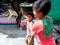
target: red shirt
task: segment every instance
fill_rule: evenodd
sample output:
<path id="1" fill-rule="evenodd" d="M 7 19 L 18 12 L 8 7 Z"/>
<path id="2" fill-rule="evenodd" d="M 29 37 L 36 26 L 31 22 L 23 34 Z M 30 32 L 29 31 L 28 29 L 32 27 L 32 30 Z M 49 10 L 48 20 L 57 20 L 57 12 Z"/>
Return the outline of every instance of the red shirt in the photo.
<path id="1" fill-rule="evenodd" d="M 54 41 L 53 40 L 52 35 L 50 35 L 46 37 L 44 37 L 44 26 L 41 20 L 40 20 L 35 23 L 33 25 L 31 32 L 31 36 L 35 36 L 37 37 L 37 41 L 38 45 L 54 45 Z M 38 36 L 36 36 L 36 35 L 37 35 Z"/>

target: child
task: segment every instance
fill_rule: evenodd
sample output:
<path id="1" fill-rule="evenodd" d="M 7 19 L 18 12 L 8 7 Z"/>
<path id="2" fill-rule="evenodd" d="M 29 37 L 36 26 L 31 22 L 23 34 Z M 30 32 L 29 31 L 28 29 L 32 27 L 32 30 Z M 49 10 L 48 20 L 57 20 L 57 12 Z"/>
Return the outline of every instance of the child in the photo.
<path id="1" fill-rule="evenodd" d="M 34 38 L 33 36 L 32 43 L 29 43 L 30 35 L 31 37 L 31 32 L 30 31 L 34 22 L 33 19 L 33 12 L 32 14 L 30 13 L 26 14 L 27 16 L 27 21 L 28 19 L 27 26 L 27 34 L 25 40 L 26 44 L 29 45 L 34 45 Z"/>
<path id="2" fill-rule="evenodd" d="M 52 28 L 52 21 L 50 17 L 48 16 L 47 15 L 51 7 L 51 4 L 49 0 L 39 0 L 35 2 L 33 6 L 33 10 L 34 16 L 39 20 L 33 24 L 31 31 L 31 37 L 29 41 L 29 43 L 33 43 L 31 42 L 34 36 L 36 36 L 37 42 L 38 45 L 54 45 L 54 41 L 52 37 L 52 34 L 51 33 L 53 29 Z"/>
<path id="3" fill-rule="evenodd" d="M 22 7 L 21 10 L 24 17 L 28 20 L 27 23 L 27 34 L 25 39 L 26 45 L 34 45 L 34 36 L 32 39 L 32 43 L 29 43 L 30 38 L 31 34 L 31 31 L 30 33 L 33 23 L 34 23 L 33 19 L 34 17 L 32 9 L 32 6 L 27 7 L 25 6 L 26 7 L 22 6 L 24 7 L 20 6 Z"/>

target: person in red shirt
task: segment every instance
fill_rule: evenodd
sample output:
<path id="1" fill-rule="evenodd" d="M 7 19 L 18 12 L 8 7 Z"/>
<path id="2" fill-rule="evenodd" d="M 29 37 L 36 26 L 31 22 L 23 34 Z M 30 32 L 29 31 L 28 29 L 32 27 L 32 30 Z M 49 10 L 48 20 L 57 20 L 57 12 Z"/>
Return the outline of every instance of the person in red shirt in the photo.
<path id="1" fill-rule="evenodd" d="M 31 42 L 34 36 L 35 37 L 36 36 L 37 41 L 36 39 L 38 45 L 55 45 L 54 42 L 52 35 L 52 29 L 53 31 L 52 25 L 53 21 L 52 21 L 51 17 L 47 16 L 48 13 L 51 7 L 51 2 L 48 0 L 40 0 L 36 1 L 33 5 L 33 10 L 34 16 L 39 20 L 33 24 L 31 31 L 31 37 L 29 41 L 29 43 L 33 43 Z"/>

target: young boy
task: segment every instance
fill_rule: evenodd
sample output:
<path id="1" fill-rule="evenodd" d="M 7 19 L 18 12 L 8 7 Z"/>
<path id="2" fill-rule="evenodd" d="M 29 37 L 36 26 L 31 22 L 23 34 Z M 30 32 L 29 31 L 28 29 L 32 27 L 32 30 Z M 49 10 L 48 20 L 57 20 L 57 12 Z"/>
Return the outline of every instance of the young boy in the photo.
<path id="1" fill-rule="evenodd" d="M 32 43 L 29 43 L 30 38 L 31 34 L 31 31 L 30 33 L 33 23 L 34 23 L 33 18 L 33 13 L 30 13 L 26 14 L 28 22 L 27 23 L 27 34 L 25 40 L 26 44 L 29 45 L 34 45 L 34 38 L 33 36 Z"/>
<path id="2" fill-rule="evenodd" d="M 34 19 L 33 11 L 32 10 L 32 6 L 26 7 L 27 6 L 21 8 L 21 10 L 23 15 L 27 20 L 27 34 L 25 38 L 26 45 L 34 45 L 34 36 L 32 39 L 32 43 L 29 43 L 29 42 L 31 35 L 31 29 L 34 22 L 33 18 Z"/>
<path id="3" fill-rule="evenodd" d="M 52 34 L 51 33 L 53 29 L 52 28 L 52 19 L 48 16 L 47 15 L 51 7 L 51 4 L 49 0 L 39 0 L 35 2 L 33 6 L 33 10 L 34 16 L 39 20 L 33 24 L 31 31 L 31 37 L 29 41 L 29 43 L 32 43 L 32 40 L 34 36 L 36 36 L 37 42 L 38 45 L 55 45 L 54 42 L 53 37 L 52 39 Z"/>

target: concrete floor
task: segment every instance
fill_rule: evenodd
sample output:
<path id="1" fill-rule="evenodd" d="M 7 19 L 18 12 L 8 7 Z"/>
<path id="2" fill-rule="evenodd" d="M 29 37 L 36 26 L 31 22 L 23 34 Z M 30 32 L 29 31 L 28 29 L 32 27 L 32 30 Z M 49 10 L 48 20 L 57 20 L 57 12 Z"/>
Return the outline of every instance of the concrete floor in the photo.
<path id="1" fill-rule="evenodd" d="M 22 28 L 19 28 L 15 25 L 0 25 L 0 45 L 26 45 L 24 41 L 24 39 L 26 35 L 26 30 L 22 30 Z M 55 39 L 59 36 L 58 33 L 57 34 L 55 30 L 53 34 L 54 35 L 54 39 Z M 35 45 L 37 45 L 36 40 L 34 44 Z M 57 28 L 56 25 L 55 27 Z M 60 39 L 59 40 L 60 42 Z"/>
<path id="2" fill-rule="evenodd" d="M 1 25 L 0 28 L 0 33 L 4 35 L 7 35 L 7 38 L 14 38 L 25 37 L 26 35 L 26 30 L 21 30 L 23 29 L 16 27 L 18 26 L 11 26 L 13 25 L 8 26 L 10 25 L 4 26 L 6 25 Z"/>
<path id="3" fill-rule="evenodd" d="M 0 25 L 0 45 L 26 45 L 24 41 L 24 39 L 26 35 L 26 30 L 21 30 L 21 28 L 19 28 L 16 26 L 12 26 L 6 25 L 8 26 L 2 25 Z M 34 45 L 37 45 L 35 41 Z"/>

